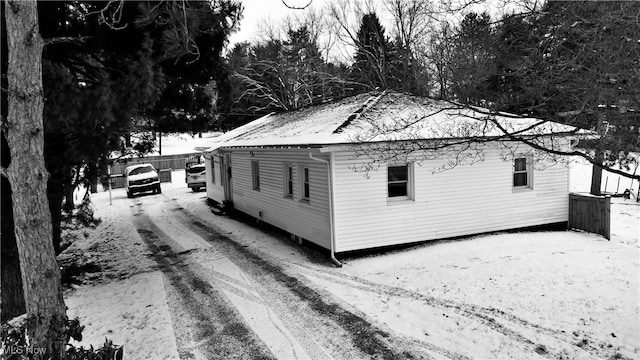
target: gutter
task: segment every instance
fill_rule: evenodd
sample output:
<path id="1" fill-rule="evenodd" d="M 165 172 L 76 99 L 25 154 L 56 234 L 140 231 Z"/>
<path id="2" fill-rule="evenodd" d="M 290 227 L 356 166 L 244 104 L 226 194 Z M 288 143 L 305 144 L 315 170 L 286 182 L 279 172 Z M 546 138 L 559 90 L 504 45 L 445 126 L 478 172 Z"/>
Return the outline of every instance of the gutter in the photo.
<path id="1" fill-rule="evenodd" d="M 325 163 L 327 166 L 327 172 L 328 188 L 329 196 L 330 228 L 330 257 L 332 262 L 338 267 L 342 267 L 342 263 L 335 257 L 335 239 L 334 220 L 334 216 L 333 205 L 334 201 L 332 181 L 332 170 L 333 168 L 330 161 L 314 157 L 312 152 L 309 152 L 309 159 Z M 333 158 L 333 153 L 331 153 L 331 158 Z"/>

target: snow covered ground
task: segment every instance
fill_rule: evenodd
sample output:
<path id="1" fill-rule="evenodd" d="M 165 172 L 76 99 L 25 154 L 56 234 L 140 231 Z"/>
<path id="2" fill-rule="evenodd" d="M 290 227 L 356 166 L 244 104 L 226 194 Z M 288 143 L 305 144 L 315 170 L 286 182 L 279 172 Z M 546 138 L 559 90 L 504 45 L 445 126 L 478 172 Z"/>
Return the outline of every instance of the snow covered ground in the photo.
<path id="1" fill-rule="evenodd" d="M 531 358 L 597 359 L 618 356 L 640 359 L 640 203 L 615 198 L 612 207 L 612 240 L 608 241 L 599 235 L 570 231 L 528 232 L 491 234 L 452 241 L 437 241 L 398 250 L 346 257 L 342 269 L 333 267 L 326 254 L 301 246 L 279 235 L 231 218 L 213 215 L 206 204 L 206 195 L 188 190 L 179 171 L 171 184 L 163 184 L 163 193 L 204 223 L 214 223 L 234 241 L 269 257 L 299 275 L 300 281 L 332 294 L 338 301 L 392 332 L 408 338 L 429 349 L 434 357 L 522 359 Z M 124 346 L 127 359 L 178 359 L 167 303 L 163 275 L 156 268 L 132 223 L 131 202 L 120 188 L 113 191 L 112 206 L 107 191 L 92 195 L 96 214 L 104 221 L 86 237 L 80 237 L 70 250 L 92 260 L 102 268 L 101 273 L 68 291 L 65 296 L 70 316 L 78 316 L 86 327 L 84 344 L 101 345 L 105 336 Z M 572 176 L 572 190 L 588 192 L 586 169 L 577 168 Z M 160 208 L 163 197 L 148 196 L 144 201 Z M 166 231 L 170 231 L 171 218 L 167 218 Z"/>
<path id="2" fill-rule="evenodd" d="M 168 134 L 162 135 L 161 142 L 157 140 L 153 151 L 148 155 L 159 155 L 159 151 L 161 150 L 163 155 L 171 155 L 192 153 L 198 151 L 196 148 L 203 148 L 210 147 L 215 140 L 215 138 L 221 134 L 220 132 L 209 132 L 207 133 L 203 133 L 201 138 L 198 134 L 192 136 L 187 134 Z M 162 148 L 160 150 L 160 144 Z"/>
<path id="3" fill-rule="evenodd" d="M 570 186 L 570 191 L 577 192 L 584 192 L 588 193 L 590 190 L 590 186 L 592 166 L 584 160 L 575 158 L 571 161 Z M 639 181 L 626 178 L 614 173 L 603 170 L 601 186 L 601 191 L 608 193 L 617 194 L 623 193 L 625 189 L 629 189 L 634 196 L 638 194 Z M 631 174 L 640 174 L 640 168 L 636 168 L 632 163 L 630 169 L 624 170 Z M 640 160 L 640 155 L 636 154 L 636 158 Z"/>

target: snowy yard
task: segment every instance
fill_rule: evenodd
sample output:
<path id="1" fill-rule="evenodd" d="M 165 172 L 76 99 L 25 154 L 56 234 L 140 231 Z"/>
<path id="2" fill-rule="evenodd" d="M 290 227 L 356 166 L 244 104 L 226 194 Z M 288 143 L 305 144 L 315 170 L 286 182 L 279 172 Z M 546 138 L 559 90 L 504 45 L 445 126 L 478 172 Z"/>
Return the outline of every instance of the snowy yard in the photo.
<path id="1" fill-rule="evenodd" d="M 163 184 L 163 194 L 127 199 L 122 189 L 113 191 L 113 204 L 109 206 L 109 193 L 101 192 L 92 196 L 96 213 L 104 222 L 72 246 L 70 252 L 98 265 L 102 271 L 83 277 L 84 282 L 67 291 L 66 298 L 70 316 L 79 316 L 86 327 L 84 344 L 101 345 L 105 336 L 125 346 L 125 354 L 132 359 L 202 358 L 206 353 L 195 340 L 175 329 L 185 329 L 174 309 L 175 296 L 166 275 L 154 260 L 152 252 L 139 235 L 134 224 L 142 216 L 148 216 L 162 232 L 173 238 L 189 259 L 208 269 L 254 284 L 253 297 L 260 296 L 269 315 L 287 320 L 287 311 L 270 304 L 273 295 L 258 288 L 272 286 L 257 279 L 257 273 L 243 266 L 246 261 L 219 250 L 216 243 L 198 236 L 198 227 L 187 228 L 179 223 L 180 216 L 211 227 L 226 235 L 235 246 L 280 269 L 288 276 L 296 278 L 306 288 L 322 294 L 323 301 L 336 304 L 417 351 L 411 353 L 428 358 L 491 358 L 512 359 L 563 358 L 567 359 L 640 358 L 640 203 L 616 199 L 612 207 L 612 240 L 608 241 L 599 235 L 570 231 L 529 232 L 492 234 L 456 240 L 431 242 L 403 249 L 343 257 L 344 267 L 335 269 L 326 253 L 295 243 L 282 234 L 231 218 L 211 214 L 204 192 L 194 193 L 187 189 L 182 171 L 175 171 L 172 184 Z M 273 322 L 292 345 L 291 353 L 265 331 L 268 321 L 256 321 L 260 311 L 251 312 L 250 304 L 228 291 L 219 290 L 274 356 L 280 358 L 346 358 L 363 357 L 362 349 L 350 353 L 336 345 L 322 343 L 322 327 L 307 326 L 306 333 L 286 321 Z M 311 316 L 297 314 L 295 318 L 301 321 Z M 212 284 L 231 284 L 231 280 Z"/>

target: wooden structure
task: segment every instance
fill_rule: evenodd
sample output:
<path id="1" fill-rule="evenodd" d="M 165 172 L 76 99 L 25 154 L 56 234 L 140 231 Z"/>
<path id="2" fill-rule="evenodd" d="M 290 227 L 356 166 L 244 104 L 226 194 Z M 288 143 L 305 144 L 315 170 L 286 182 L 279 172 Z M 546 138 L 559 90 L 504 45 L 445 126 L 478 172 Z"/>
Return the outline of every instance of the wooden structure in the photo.
<path id="1" fill-rule="evenodd" d="M 579 194 L 571 193 L 569 196 L 569 216 L 568 227 L 571 229 L 577 229 L 599 234 L 610 240 L 611 236 L 610 221 L 610 212 L 611 196 L 597 196 L 586 194 Z"/>
<path id="2" fill-rule="evenodd" d="M 188 158 L 196 156 L 201 156 L 202 152 L 195 152 L 195 153 L 172 155 L 163 155 L 139 157 L 124 159 L 116 161 L 111 167 L 111 174 L 115 175 L 124 173 L 124 169 L 128 166 L 145 163 L 150 163 L 157 170 L 174 169 L 184 169 Z"/>

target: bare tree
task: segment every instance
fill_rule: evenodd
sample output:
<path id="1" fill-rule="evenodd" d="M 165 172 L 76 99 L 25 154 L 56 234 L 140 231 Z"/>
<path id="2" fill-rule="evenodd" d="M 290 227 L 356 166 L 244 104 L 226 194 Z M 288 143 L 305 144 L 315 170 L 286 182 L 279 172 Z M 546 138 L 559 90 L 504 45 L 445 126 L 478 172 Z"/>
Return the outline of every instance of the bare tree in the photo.
<path id="1" fill-rule="evenodd" d="M 363 44 L 358 39 L 357 34 L 361 24 L 362 18 L 365 14 L 375 13 L 377 8 L 373 0 L 360 1 L 350 0 L 338 0 L 329 4 L 329 14 L 334 20 L 338 27 L 336 35 L 339 42 L 351 49 L 362 48 Z"/>
<path id="2" fill-rule="evenodd" d="M 396 53 L 395 70 L 402 86 L 401 89 L 415 94 L 427 94 L 429 89 L 426 69 L 427 65 L 416 56 L 423 52 L 436 15 L 431 3 L 418 0 L 385 0 L 385 5 L 393 19 L 393 28 L 392 33 Z"/>
<path id="3" fill-rule="evenodd" d="M 432 23 L 435 19 L 435 12 L 430 3 L 417 0 L 385 0 L 385 5 L 387 9 L 393 16 L 395 38 L 400 40 L 402 45 L 412 51 L 423 45 L 422 43 L 431 31 Z"/>
<path id="4" fill-rule="evenodd" d="M 228 61 L 233 70 L 232 79 L 234 84 L 231 95 L 238 109 L 244 112 L 262 114 L 274 111 L 284 111 L 296 109 L 305 106 L 324 102 L 336 96 L 342 96 L 347 83 L 343 76 L 340 76 L 341 68 L 328 63 L 322 57 L 317 43 L 318 33 L 317 29 L 311 31 L 303 24 L 300 28 L 288 28 L 286 40 L 276 39 L 254 45 L 244 44 L 236 46 L 229 54 Z M 290 21 L 288 26 L 295 26 Z"/>
<path id="5" fill-rule="evenodd" d="M 280 25 L 282 24 L 276 23 L 272 18 L 266 17 L 260 19 L 257 24 L 257 33 L 256 38 L 257 42 L 265 43 L 271 41 L 276 41 L 283 38 L 284 27 Z"/>
<path id="6" fill-rule="evenodd" d="M 438 91 L 436 97 L 440 99 L 449 99 L 452 77 L 450 64 L 452 63 L 453 51 L 452 36 L 453 30 L 448 22 L 444 21 L 437 26 L 429 36 L 427 48 L 420 54 L 422 58 L 426 60 L 431 73 L 431 77 L 433 80 L 433 87 Z"/>
<path id="7" fill-rule="evenodd" d="M 310 38 L 317 44 L 319 49 L 325 60 L 329 60 L 333 49 L 336 44 L 337 36 L 337 24 L 334 18 L 329 15 L 328 8 L 310 6 L 303 11 L 294 14 L 285 18 L 282 24 L 282 29 L 284 34 L 291 30 L 306 27 L 309 32 Z"/>

